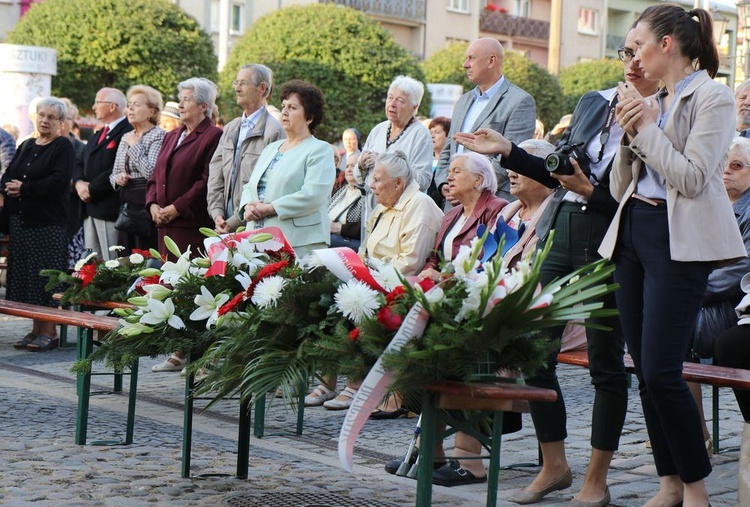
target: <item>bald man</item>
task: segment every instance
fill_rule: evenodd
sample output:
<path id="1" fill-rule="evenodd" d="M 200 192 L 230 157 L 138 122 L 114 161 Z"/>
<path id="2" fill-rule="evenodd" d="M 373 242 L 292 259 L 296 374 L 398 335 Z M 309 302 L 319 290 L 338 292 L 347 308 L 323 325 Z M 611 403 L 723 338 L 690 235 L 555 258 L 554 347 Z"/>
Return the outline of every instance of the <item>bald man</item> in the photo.
<path id="1" fill-rule="evenodd" d="M 483 126 L 497 131 L 516 144 L 533 137 L 536 119 L 535 100 L 527 93 L 507 80 L 503 74 L 504 49 L 496 39 L 488 38 L 480 38 L 472 43 L 467 49 L 463 66 L 470 81 L 476 85 L 474 89 L 464 94 L 457 102 L 454 108 L 448 139 L 441 153 L 435 175 L 436 184 L 443 194 L 448 198 L 446 182 L 451 157 L 455 154 L 462 152 L 463 148 L 451 139 L 456 132 L 473 132 Z M 498 177 L 498 190 L 497 195 L 511 201 L 516 199 L 509 193 L 509 183 L 507 171 L 501 167 L 499 157 L 489 157 Z"/>

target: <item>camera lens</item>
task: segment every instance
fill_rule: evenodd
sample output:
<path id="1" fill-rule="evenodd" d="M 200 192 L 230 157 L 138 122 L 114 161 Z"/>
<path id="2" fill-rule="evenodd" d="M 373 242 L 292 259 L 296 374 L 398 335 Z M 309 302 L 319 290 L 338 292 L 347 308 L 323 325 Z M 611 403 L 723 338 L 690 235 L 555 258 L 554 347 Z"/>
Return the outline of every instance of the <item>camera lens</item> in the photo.
<path id="1" fill-rule="evenodd" d="M 554 173 L 560 167 L 561 161 L 559 154 L 555 153 L 550 153 L 545 159 L 545 167 L 548 172 Z"/>

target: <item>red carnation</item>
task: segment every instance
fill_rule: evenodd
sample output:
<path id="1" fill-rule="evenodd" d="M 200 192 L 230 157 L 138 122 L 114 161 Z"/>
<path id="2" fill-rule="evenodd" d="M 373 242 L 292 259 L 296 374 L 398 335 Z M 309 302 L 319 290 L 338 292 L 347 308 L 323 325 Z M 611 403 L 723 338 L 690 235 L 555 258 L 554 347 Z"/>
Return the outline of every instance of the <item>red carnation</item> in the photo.
<path id="1" fill-rule="evenodd" d="M 355 328 L 349 332 L 349 337 L 350 341 L 355 342 L 356 342 L 359 336 L 360 332 L 359 328 Z"/>
<path id="2" fill-rule="evenodd" d="M 289 263 L 287 260 L 282 260 L 275 263 L 269 264 L 260 269 L 254 280 L 256 284 L 266 277 L 273 276 L 279 273 L 284 268 L 288 267 Z"/>
<path id="3" fill-rule="evenodd" d="M 396 313 L 392 311 L 390 307 L 385 306 L 379 310 L 377 314 L 377 320 L 386 330 L 390 331 L 394 331 L 398 330 L 401 325 L 403 321 L 402 317 Z"/>
<path id="4" fill-rule="evenodd" d="M 420 280 L 419 279 L 418 284 L 425 294 L 427 292 L 436 285 L 434 281 L 428 278 L 424 278 Z"/>
<path id="5" fill-rule="evenodd" d="M 78 272 L 74 273 L 74 276 L 80 279 L 82 283 L 82 288 L 85 288 L 93 279 L 96 273 L 96 265 L 92 263 L 84 265 Z"/>
<path id="6" fill-rule="evenodd" d="M 217 310 L 217 315 L 222 316 L 234 310 L 239 304 L 245 300 L 246 292 L 243 291 L 235 296 Z"/>
<path id="7" fill-rule="evenodd" d="M 132 248 L 132 254 L 138 254 L 143 255 L 144 259 L 148 259 L 152 257 L 150 251 L 136 248 Z"/>
<path id="8" fill-rule="evenodd" d="M 386 295 L 386 303 L 389 304 L 396 300 L 401 298 L 405 295 L 405 291 L 403 286 L 398 286 Z"/>

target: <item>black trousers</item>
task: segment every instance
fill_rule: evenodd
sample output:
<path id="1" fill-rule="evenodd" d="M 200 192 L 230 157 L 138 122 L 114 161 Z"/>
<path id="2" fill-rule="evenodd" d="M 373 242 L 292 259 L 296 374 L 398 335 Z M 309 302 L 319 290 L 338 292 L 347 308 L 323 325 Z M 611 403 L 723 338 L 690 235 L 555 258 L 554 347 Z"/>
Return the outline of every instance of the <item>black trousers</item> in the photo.
<path id="1" fill-rule="evenodd" d="M 619 319 L 615 317 L 594 320 L 599 324 L 610 327 L 612 332 L 586 328 L 591 381 L 595 388 L 592 422 L 591 444 L 594 448 L 607 451 L 616 451 L 627 411 L 627 377 L 623 363 L 624 340 L 620 331 Z M 581 266 L 599 259 L 597 249 L 610 223 L 610 217 L 588 211 L 579 203 L 562 203 L 555 221 L 553 246 L 542 267 L 541 282 L 545 285 L 554 279 L 568 274 Z M 531 402 L 529 406 L 539 442 L 552 442 L 564 440 L 567 436 L 565 403 L 556 374 L 558 349 L 548 359 L 546 368 L 527 380 L 530 385 L 552 389 L 558 393 L 558 401 L 550 403 Z M 615 308 L 614 294 L 610 294 L 604 297 L 605 308 Z M 562 335 L 564 327 L 551 330 L 552 338 L 559 339 Z"/>
<path id="2" fill-rule="evenodd" d="M 750 325 L 739 325 L 729 329 L 717 337 L 714 346 L 714 360 L 717 365 L 735 368 L 750 369 Z M 750 391 L 745 390 L 735 389 L 734 391 L 737 401 L 745 422 L 750 423 Z"/>
<path id="3" fill-rule="evenodd" d="M 622 327 L 635 368 L 639 383 L 639 390 L 657 472 L 659 476 L 678 475 L 683 482 L 690 483 L 703 479 L 711 473 L 711 465 L 706 452 L 698 409 L 682 376 L 682 367 L 693 327 L 702 304 L 711 265 L 705 262 L 679 262 L 671 260 L 666 206 L 651 206 L 636 199 L 624 210 L 615 257 L 615 281 L 621 285 L 616 294 Z M 696 230 L 696 242 L 700 234 Z"/>

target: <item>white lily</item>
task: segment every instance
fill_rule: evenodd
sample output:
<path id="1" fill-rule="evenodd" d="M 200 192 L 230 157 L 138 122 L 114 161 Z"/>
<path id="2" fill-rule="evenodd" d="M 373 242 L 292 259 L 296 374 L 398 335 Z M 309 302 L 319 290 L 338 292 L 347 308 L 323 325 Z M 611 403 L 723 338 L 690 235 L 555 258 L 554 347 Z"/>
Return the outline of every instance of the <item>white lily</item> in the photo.
<path id="1" fill-rule="evenodd" d="M 162 302 L 156 299 L 149 299 L 147 304 L 149 312 L 141 317 L 141 322 L 148 325 L 157 325 L 166 321 L 168 325 L 176 329 L 184 329 L 185 325 L 181 318 L 175 314 L 175 308 L 171 297 Z"/>
<path id="2" fill-rule="evenodd" d="M 252 282 L 251 274 L 247 272 L 241 271 L 234 277 L 241 285 L 244 290 L 247 290 Z"/>
<path id="3" fill-rule="evenodd" d="M 172 294 L 172 290 L 159 284 L 148 284 L 143 287 L 144 292 L 145 291 L 148 298 L 156 299 L 160 301 L 163 301 Z"/>
<path id="4" fill-rule="evenodd" d="M 215 296 L 204 286 L 201 286 L 201 294 L 194 297 L 194 302 L 198 308 L 192 312 L 189 318 L 193 321 L 207 320 L 206 327 L 208 330 L 212 324 L 218 319 L 218 309 L 229 300 L 229 295 L 221 293 Z"/>
<path id="5" fill-rule="evenodd" d="M 162 273 L 159 281 L 165 282 L 173 286 L 176 286 L 182 276 L 189 271 L 190 267 L 189 255 L 191 254 L 189 249 L 179 257 L 176 262 L 168 261 L 161 267 Z"/>
<path id="6" fill-rule="evenodd" d="M 236 248 L 231 251 L 231 263 L 236 267 L 240 268 L 246 265 L 248 266 L 247 270 L 252 275 L 261 267 L 265 264 L 267 258 L 266 253 L 258 252 L 254 243 L 252 243 L 246 239 L 242 239 L 236 246 Z"/>
<path id="7" fill-rule="evenodd" d="M 135 336 L 139 335 L 143 333 L 149 333 L 153 332 L 153 329 L 149 327 L 138 322 L 129 322 L 124 319 L 119 319 L 117 323 L 121 326 L 118 330 L 118 334 L 125 336 Z"/>

